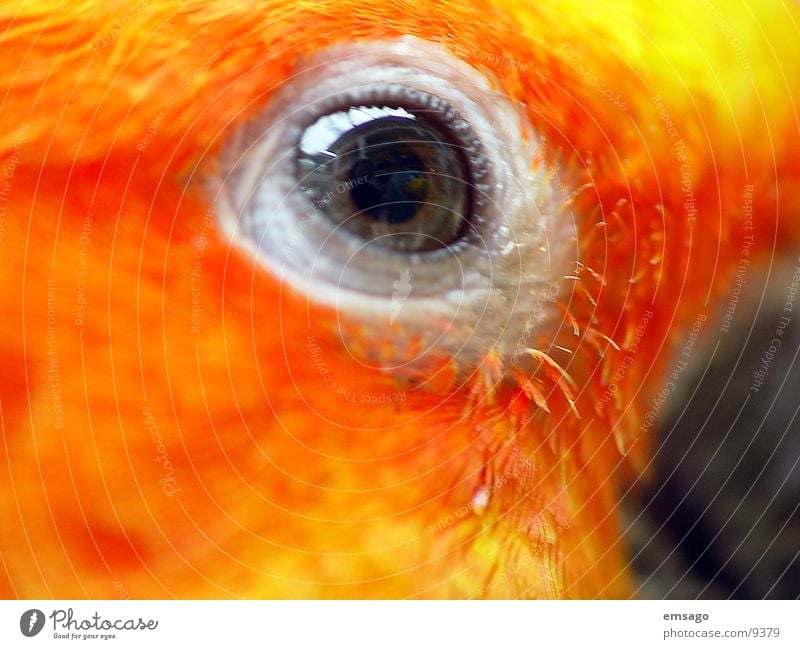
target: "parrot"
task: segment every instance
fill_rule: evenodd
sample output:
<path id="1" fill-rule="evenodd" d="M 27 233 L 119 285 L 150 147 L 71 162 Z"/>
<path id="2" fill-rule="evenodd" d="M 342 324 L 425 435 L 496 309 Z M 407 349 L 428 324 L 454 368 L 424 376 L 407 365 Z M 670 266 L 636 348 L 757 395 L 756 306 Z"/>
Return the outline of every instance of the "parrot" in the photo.
<path id="1" fill-rule="evenodd" d="M 620 502 L 636 481 L 648 478 L 660 419 L 685 377 L 684 368 L 710 331 L 725 335 L 743 276 L 797 247 L 800 212 L 800 59 L 796 56 L 800 7 L 789 0 L 680 0 L 676 2 L 528 0 L 292 0 L 89 0 L 78 2 L 3 0 L 0 8 L 0 302 L 3 314 L 0 339 L 0 593 L 4 598 L 113 599 L 627 599 L 637 590 Z"/>

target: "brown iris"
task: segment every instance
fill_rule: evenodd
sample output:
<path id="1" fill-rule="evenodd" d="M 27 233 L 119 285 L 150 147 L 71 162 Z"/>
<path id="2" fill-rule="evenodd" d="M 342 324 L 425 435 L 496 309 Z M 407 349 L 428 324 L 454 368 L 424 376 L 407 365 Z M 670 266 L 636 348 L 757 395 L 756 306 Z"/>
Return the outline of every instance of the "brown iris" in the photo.
<path id="1" fill-rule="evenodd" d="M 403 252 L 425 252 L 448 246 L 461 239 L 470 218 L 472 194 L 469 170 L 463 150 L 437 121 L 423 111 L 416 111 L 396 106 L 361 105 L 330 113 L 321 117 L 305 130 L 300 142 L 298 155 L 299 185 L 310 200 L 313 209 L 320 211 L 347 230 L 375 244 Z"/>

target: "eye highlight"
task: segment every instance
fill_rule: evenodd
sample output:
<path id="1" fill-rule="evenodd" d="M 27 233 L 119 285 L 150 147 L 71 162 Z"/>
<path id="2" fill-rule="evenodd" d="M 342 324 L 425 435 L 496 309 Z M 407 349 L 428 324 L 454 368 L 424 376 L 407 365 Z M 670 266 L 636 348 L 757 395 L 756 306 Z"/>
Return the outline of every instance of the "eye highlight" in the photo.
<path id="1" fill-rule="evenodd" d="M 384 94 L 395 98 L 391 104 L 358 105 L 324 115 L 307 128 L 300 141 L 298 152 L 299 185 L 314 205 L 346 230 L 380 246 L 407 252 L 424 252 L 447 246 L 457 241 L 469 227 L 473 202 L 473 175 L 485 175 L 480 168 L 473 170 L 475 151 L 468 151 L 468 144 L 449 129 L 448 122 L 453 122 L 453 112 L 441 98 L 396 86 Z M 424 108 L 401 104 L 403 94 L 411 94 Z"/>

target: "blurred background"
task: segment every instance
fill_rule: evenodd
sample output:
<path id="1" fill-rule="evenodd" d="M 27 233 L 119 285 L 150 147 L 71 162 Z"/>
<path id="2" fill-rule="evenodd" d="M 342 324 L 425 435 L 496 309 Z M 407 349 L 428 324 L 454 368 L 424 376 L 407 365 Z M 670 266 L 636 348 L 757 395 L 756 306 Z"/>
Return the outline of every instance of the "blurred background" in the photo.
<path id="1" fill-rule="evenodd" d="M 800 597 L 800 368 L 800 291 L 790 315 L 783 311 L 800 263 L 796 258 L 762 271 L 749 268 L 729 332 L 720 334 L 723 310 L 709 315 L 702 345 L 696 349 L 689 376 L 669 400 L 661 421 L 650 478 L 637 484 L 626 499 L 627 536 L 639 582 L 640 598 L 770 598 L 793 599 Z M 779 347 L 757 393 L 750 390 L 780 325 L 784 327 Z"/>

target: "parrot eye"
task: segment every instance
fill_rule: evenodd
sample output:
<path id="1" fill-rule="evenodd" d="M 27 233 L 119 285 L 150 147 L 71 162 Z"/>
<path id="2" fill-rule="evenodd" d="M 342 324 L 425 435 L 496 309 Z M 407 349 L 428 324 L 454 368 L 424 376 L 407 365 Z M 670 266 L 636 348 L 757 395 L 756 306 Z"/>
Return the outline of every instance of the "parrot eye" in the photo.
<path id="1" fill-rule="evenodd" d="M 344 230 L 376 245 L 403 252 L 425 252 L 452 245 L 468 233 L 473 209 L 482 203 L 482 194 L 475 191 L 475 184 L 485 181 L 487 173 L 477 139 L 463 120 L 458 120 L 453 109 L 441 98 L 401 86 L 391 86 L 369 91 L 376 98 L 392 98 L 393 102 L 364 104 L 334 111 L 320 117 L 303 132 L 298 149 L 298 183 L 313 207 L 324 213 Z"/>
<path id="2" fill-rule="evenodd" d="M 552 307 L 553 283 L 572 270 L 570 242 L 576 240 L 565 195 L 570 178 L 557 185 L 559 163 L 535 164 L 541 145 L 527 120 L 527 107 L 517 104 L 501 91 L 499 81 L 463 61 L 440 44 L 404 37 L 396 39 L 338 44 L 297 60 L 295 70 L 270 94 L 261 112 L 231 132 L 209 176 L 219 223 L 234 244 L 251 252 L 259 267 L 313 302 L 333 307 L 378 333 L 388 326 L 401 327 L 421 350 L 435 343 L 445 328 L 451 352 L 466 356 L 481 348 L 494 347 L 499 334 L 511 347 L 540 305 L 539 322 L 558 315 Z"/>

